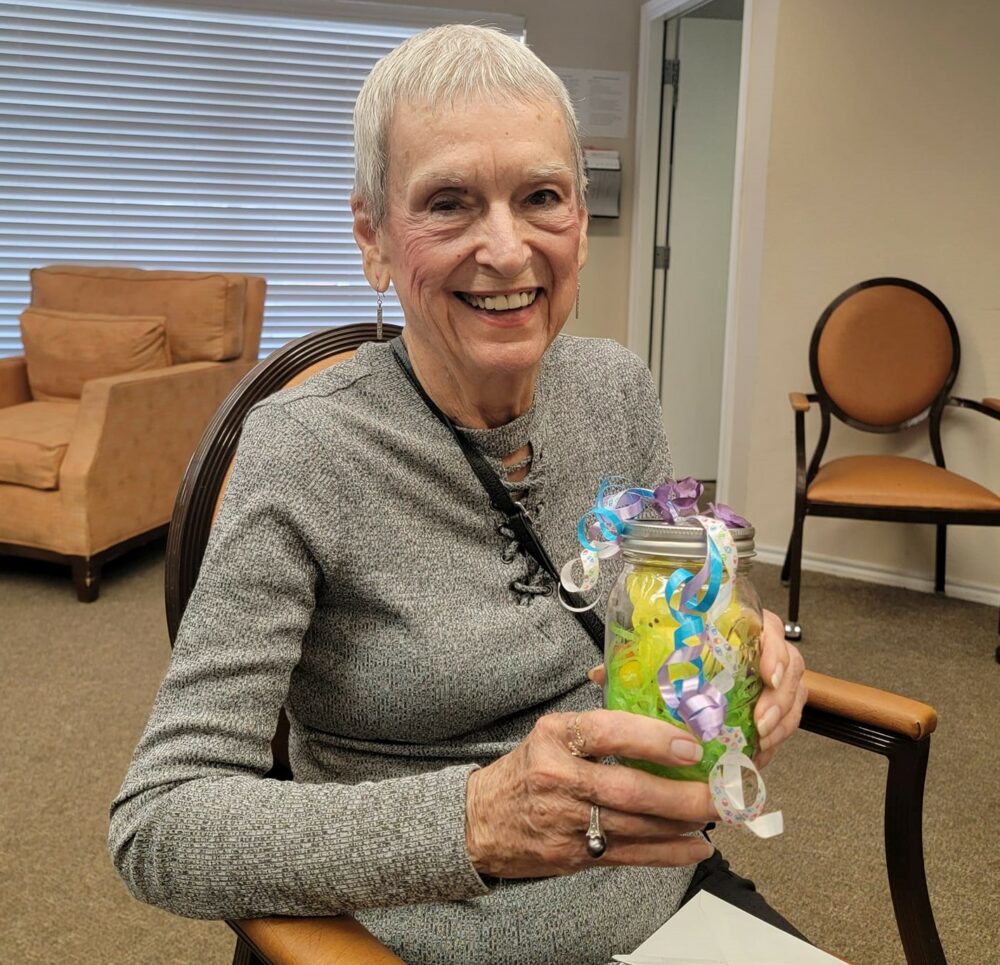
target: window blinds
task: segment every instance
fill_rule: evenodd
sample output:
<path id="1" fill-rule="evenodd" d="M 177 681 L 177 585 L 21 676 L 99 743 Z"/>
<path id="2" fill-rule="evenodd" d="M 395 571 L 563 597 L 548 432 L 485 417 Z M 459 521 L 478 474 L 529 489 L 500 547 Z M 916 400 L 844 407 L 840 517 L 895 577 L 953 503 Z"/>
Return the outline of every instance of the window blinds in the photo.
<path id="1" fill-rule="evenodd" d="M 269 288 L 261 355 L 308 331 L 373 318 L 375 298 L 365 280 L 351 230 L 349 197 L 353 181 L 352 107 L 362 81 L 377 60 L 415 31 L 442 22 L 485 22 L 522 37 L 524 20 L 513 17 L 362 3 L 281 4 L 281 13 L 221 5 L 211 10 L 178 3 L 143 4 L 78 0 L 0 1 L 0 357 L 20 352 L 19 315 L 29 300 L 28 269 L 51 263 L 100 264 L 242 272 L 266 276 Z M 385 320 L 401 322 L 398 301 L 386 298 Z"/>

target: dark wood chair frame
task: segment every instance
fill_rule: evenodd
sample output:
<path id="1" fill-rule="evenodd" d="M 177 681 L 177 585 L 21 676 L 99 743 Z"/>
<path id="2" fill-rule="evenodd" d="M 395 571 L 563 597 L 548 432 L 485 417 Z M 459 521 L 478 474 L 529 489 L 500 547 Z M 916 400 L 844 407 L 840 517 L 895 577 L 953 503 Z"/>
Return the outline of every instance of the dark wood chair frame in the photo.
<path id="1" fill-rule="evenodd" d="M 292 377 L 312 365 L 341 352 L 353 350 L 376 336 L 374 325 L 355 325 L 309 334 L 285 346 L 248 374 L 231 393 L 207 428 L 187 470 L 176 504 L 167 545 L 165 584 L 167 620 L 171 645 L 175 639 L 186 604 L 197 580 L 217 502 L 240 437 L 243 420 L 252 406 L 285 385 Z M 884 816 L 887 869 L 894 911 L 908 965 L 944 965 L 945 961 L 928 894 L 924 867 L 922 833 L 923 792 L 930 745 L 930 731 L 918 735 L 864 721 L 865 713 L 848 714 L 836 712 L 837 698 L 822 692 L 822 678 L 815 674 L 810 682 L 817 694 L 803 712 L 801 728 L 884 756 L 889 759 Z M 227 922 L 238 936 L 233 965 L 269 965 L 272 961 L 241 922 Z M 292 777 L 287 765 L 287 726 L 279 724 L 272 746 L 276 765 L 267 776 L 278 780 Z M 386 325 L 385 337 L 394 337 L 401 329 Z M 851 689 L 857 686 L 835 682 Z"/>
<path id="2" fill-rule="evenodd" d="M 781 573 L 781 581 L 790 588 L 785 634 L 787 639 L 799 640 L 802 633 L 799 616 L 804 525 L 807 516 L 841 518 L 936 525 L 935 592 L 944 593 L 948 525 L 1000 526 L 1000 512 L 968 511 L 841 504 L 808 499 L 807 492 L 819 469 L 829 440 L 832 415 L 853 428 L 872 433 L 892 433 L 928 421 L 930 443 L 936 466 L 946 468 L 941 436 L 941 418 L 948 406 L 972 410 L 1000 421 L 1000 412 L 975 401 L 949 395 L 958 373 L 961 351 L 957 327 L 948 309 L 935 294 L 915 282 L 895 277 L 879 277 L 862 282 L 844 291 L 822 313 L 813 331 L 809 353 L 810 370 L 815 392 L 802 395 L 806 402 L 819 404 L 821 422 L 819 439 L 806 469 L 805 415 L 809 405 L 794 405 L 796 472 L 793 527 Z M 939 392 L 928 408 L 901 422 L 887 426 L 865 423 L 846 414 L 831 398 L 824 387 L 818 364 L 819 344 L 826 324 L 834 311 L 847 299 L 868 288 L 887 284 L 909 289 L 928 299 L 942 314 L 950 331 L 953 349 L 952 364 Z M 996 655 L 1000 661 L 999 646 Z"/>
<path id="3" fill-rule="evenodd" d="M 166 549 L 166 601 L 168 629 L 171 641 L 175 639 L 180 620 L 199 573 L 219 494 L 237 449 L 245 417 L 253 406 L 282 388 L 295 376 L 311 366 L 340 353 L 357 350 L 363 343 L 376 340 L 376 327 L 372 324 L 355 324 L 311 333 L 289 342 L 255 367 L 239 382 L 220 407 L 207 427 L 189 464 L 177 496 Z M 384 324 L 383 339 L 393 338 L 403 330 L 397 325 Z"/>
<path id="4" fill-rule="evenodd" d="M 888 761 L 884 810 L 884 834 L 887 871 L 895 918 L 908 965 L 945 965 L 946 960 L 937 929 L 927 887 L 922 838 L 923 797 L 930 747 L 930 735 L 918 741 L 889 729 L 807 705 L 803 711 L 800 728 L 886 757 Z"/>

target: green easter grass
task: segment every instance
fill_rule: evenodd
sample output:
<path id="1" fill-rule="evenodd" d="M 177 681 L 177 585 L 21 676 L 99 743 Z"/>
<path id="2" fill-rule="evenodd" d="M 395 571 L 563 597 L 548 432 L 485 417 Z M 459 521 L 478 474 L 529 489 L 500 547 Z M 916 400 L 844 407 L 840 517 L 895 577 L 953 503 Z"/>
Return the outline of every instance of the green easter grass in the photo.
<path id="1" fill-rule="evenodd" d="M 684 730 L 690 730 L 684 723 L 674 718 L 664 702 L 655 677 L 645 680 L 637 687 L 621 686 L 619 673 L 623 662 L 634 659 L 628 645 L 616 648 L 607 668 L 607 682 L 605 690 L 605 705 L 608 709 L 624 711 L 662 720 Z M 747 742 L 746 753 L 752 756 L 757 746 L 757 733 L 753 718 L 753 711 L 762 684 L 757 676 L 739 676 L 727 695 L 726 726 L 740 727 Z M 658 776 L 674 779 L 707 782 L 712 767 L 727 749 L 717 738 L 703 744 L 704 756 L 698 764 L 679 767 L 670 767 L 641 760 L 619 759 L 622 763 Z M 635 634 L 613 623 L 610 627 L 618 638 L 629 642 L 635 639 Z"/>

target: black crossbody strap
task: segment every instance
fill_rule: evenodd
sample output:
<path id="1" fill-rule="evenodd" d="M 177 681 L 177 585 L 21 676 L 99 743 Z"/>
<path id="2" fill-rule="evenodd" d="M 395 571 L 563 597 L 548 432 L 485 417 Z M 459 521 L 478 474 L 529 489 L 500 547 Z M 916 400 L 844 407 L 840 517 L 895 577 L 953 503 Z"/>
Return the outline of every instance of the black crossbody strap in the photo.
<path id="1" fill-rule="evenodd" d="M 503 515 L 522 549 L 531 555 L 555 581 L 557 590 L 574 610 L 574 614 L 603 655 L 604 641 L 604 624 L 591 610 L 581 610 L 585 604 L 579 596 L 561 588 L 558 570 L 542 544 L 523 505 L 513 499 L 497 474 L 477 447 L 469 441 L 428 395 L 414 373 L 403 340 L 398 336 L 390 342 L 395 359 L 415 390 L 430 410 L 451 432 L 462 452 L 490 498 L 491 506 Z"/>

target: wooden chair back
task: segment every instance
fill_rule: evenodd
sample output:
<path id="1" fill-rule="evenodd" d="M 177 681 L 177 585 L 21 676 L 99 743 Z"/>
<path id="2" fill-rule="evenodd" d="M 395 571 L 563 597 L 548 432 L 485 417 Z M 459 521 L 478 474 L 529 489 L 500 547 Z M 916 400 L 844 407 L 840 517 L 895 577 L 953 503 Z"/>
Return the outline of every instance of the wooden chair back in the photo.
<path id="1" fill-rule="evenodd" d="M 171 645 L 175 639 L 183 613 L 198 576 L 209 534 L 228 481 L 245 417 L 256 403 L 282 389 L 296 385 L 325 368 L 351 357 L 361 345 L 377 338 L 374 324 L 359 324 L 313 332 L 289 343 L 260 363 L 237 384 L 207 427 L 186 471 L 179 490 L 170 526 L 166 555 L 165 592 L 168 629 Z M 398 326 L 384 325 L 384 338 L 391 338 L 402 332 Z"/>
<path id="2" fill-rule="evenodd" d="M 960 359 L 960 344 L 954 320 L 939 298 L 923 286 L 905 279 L 885 277 L 861 282 L 842 293 L 824 310 L 813 332 L 809 358 L 811 374 L 821 405 L 847 424 L 866 431 L 891 432 L 918 423 L 942 406 L 956 378 Z"/>

